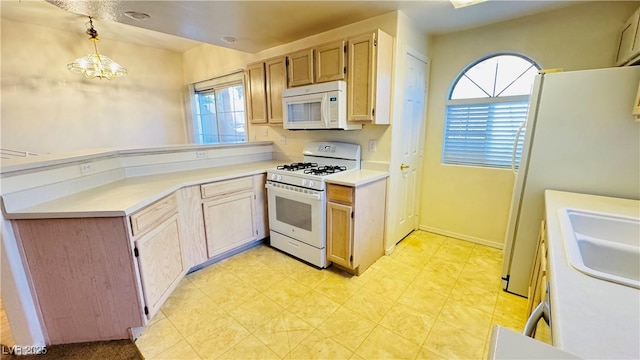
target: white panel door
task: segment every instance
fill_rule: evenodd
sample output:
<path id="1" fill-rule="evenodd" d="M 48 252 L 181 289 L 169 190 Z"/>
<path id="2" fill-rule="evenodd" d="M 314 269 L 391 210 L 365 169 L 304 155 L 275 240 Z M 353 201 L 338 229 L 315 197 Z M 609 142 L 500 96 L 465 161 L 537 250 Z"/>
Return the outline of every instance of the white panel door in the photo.
<path id="1" fill-rule="evenodd" d="M 391 204 L 392 218 L 394 222 L 391 242 L 396 243 L 418 227 L 419 193 L 419 180 L 425 113 L 425 99 L 427 68 L 427 63 L 410 53 L 406 53 L 406 62 L 404 82 L 404 96 L 402 117 L 399 122 L 394 123 L 394 131 L 399 130 L 399 135 L 393 140 L 398 139 L 391 164 L 391 176 L 396 178 L 396 186 L 391 186 L 390 195 L 394 200 Z"/>

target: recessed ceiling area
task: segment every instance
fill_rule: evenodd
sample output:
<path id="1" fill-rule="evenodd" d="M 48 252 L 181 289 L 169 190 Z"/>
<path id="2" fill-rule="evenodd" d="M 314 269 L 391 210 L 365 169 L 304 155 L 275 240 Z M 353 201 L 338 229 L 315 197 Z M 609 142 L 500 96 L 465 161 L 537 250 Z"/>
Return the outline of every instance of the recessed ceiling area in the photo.
<path id="1" fill-rule="evenodd" d="M 77 28 L 84 32 L 82 15 L 96 18 L 102 37 L 180 51 L 184 51 L 202 42 L 253 53 L 396 10 L 401 10 L 415 21 L 416 25 L 427 34 L 438 34 L 466 29 L 546 11 L 577 3 L 581 1 L 519 1 L 491 0 L 456 10 L 448 0 L 414 1 L 183 1 L 46 0 L 3 0 L 1 14 L 3 18 L 43 25 L 66 30 Z M 126 16 L 124 12 L 135 12 L 149 14 L 149 19 L 136 20 Z M 224 41 L 224 39 L 235 38 L 233 42 Z"/>

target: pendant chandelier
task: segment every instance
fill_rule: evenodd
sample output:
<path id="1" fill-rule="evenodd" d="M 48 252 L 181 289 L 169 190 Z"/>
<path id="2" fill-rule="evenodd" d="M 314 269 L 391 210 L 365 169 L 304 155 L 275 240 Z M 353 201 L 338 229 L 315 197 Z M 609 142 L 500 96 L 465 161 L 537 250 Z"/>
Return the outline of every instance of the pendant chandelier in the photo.
<path id="1" fill-rule="evenodd" d="M 87 78 L 97 78 L 110 80 L 119 77 L 127 76 L 127 70 L 117 63 L 106 56 L 99 54 L 97 49 L 98 35 L 97 31 L 94 29 L 91 16 L 89 17 L 88 28 L 86 32 L 89 36 L 89 40 L 93 42 L 95 53 L 84 56 L 75 60 L 66 66 L 71 72 L 83 74 Z"/>

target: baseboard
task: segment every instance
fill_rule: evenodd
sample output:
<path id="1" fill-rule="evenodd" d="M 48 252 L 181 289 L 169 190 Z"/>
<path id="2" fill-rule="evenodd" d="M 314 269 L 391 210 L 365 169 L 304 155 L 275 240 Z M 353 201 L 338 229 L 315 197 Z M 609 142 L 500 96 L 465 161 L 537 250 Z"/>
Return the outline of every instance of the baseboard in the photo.
<path id="1" fill-rule="evenodd" d="M 488 246 L 494 248 L 503 250 L 503 244 L 498 243 L 484 239 L 466 235 L 448 231 L 423 225 L 420 225 L 418 229 L 430 232 L 445 236 L 459 239 L 482 245 Z"/>

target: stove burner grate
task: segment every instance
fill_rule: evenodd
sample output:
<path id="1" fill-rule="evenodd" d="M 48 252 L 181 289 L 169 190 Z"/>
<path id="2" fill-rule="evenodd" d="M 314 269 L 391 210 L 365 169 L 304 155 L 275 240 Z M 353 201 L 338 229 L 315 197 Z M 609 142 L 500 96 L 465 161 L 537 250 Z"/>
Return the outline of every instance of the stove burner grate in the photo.
<path id="1" fill-rule="evenodd" d="M 306 174 L 319 175 L 326 175 L 335 173 L 347 170 L 346 166 L 320 166 L 316 168 L 311 168 L 304 170 L 305 175 Z"/>
<path id="2" fill-rule="evenodd" d="M 303 163 L 301 162 L 297 162 L 299 163 L 294 163 L 282 165 L 275 167 L 279 170 L 294 171 L 313 168 L 318 166 L 318 164 L 316 163 L 307 162 Z"/>

